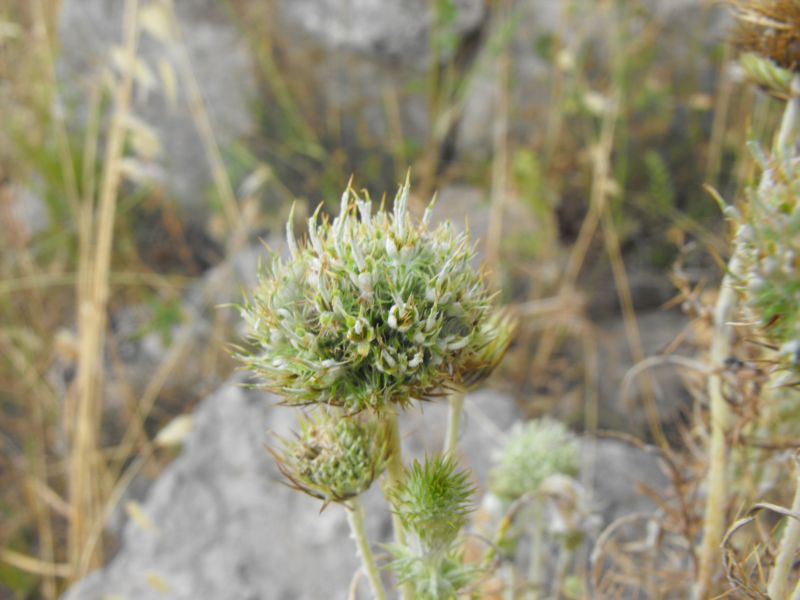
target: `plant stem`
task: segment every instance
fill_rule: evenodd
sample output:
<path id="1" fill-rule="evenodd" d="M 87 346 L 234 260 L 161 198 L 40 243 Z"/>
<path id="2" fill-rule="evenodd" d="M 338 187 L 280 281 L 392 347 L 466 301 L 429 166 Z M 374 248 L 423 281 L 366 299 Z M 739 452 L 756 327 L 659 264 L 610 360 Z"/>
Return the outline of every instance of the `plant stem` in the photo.
<path id="1" fill-rule="evenodd" d="M 402 481 L 403 471 L 402 447 L 397 416 L 395 413 L 388 417 L 389 421 L 389 449 L 390 455 L 387 465 L 387 487 L 390 489 L 398 485 Z M 395 540 L 399 544 L 406 544 L 405 530 L 398 516 L 392 512 L 392 518 Z"/>
<path id="2" fill-rule="evenodd" d="M 404 467 L 402 456 L 402 446 L 398 420 L 396 413 L 391 413 L 388 417 L 390 430 L 389 439 L 390 437 L 389 446 L 390 456 L 387 465 L 387 489 L 390 489 L 400 484 L 402 480 Z M 392 512 L 392 521 L 396 544 L 406 545 L 406 534 L 401 520 L 395 512 Z M 403 600 L 413 600 L 414 596 L 413 586 L 408 582 L 401 587 L 402 596 Z"/>
<path id="3" fill-rule="evenodd" d="M 769 580 L 767 592 L 770 598 L 778 599 L 786 597 L 787 580 L 795 559 L 796 552 L 800 544 L 800 521 L 791 517 L 787 517 L 788 521 L 780 543 L 777 558 Z M 796 488 L 792 508 L 795 513 L 800 512 L 800 473 L 796 467 Z"/>
<path id="4" fill-rule="evenodd" d="M 386 600 L 386 594 L 381 581 L 379 571 L 377 566 L 367 538 L 364 523 L 364 515 L 363 506 L 359 496 L 350 500 L 347 512 L 348 520 L 353 537 L 356 542 L 363 566 L 372 588 L 375 600 Z"/>
<path id="5" fill-rule="evenodd" d="M 714 326 L 709 365 L 716 370 L 709 378 L 708 389 L 710 404 L 710 416 L 711 436 L 709 451 L 708 491 L 703 528 L 703 539 L 699 557 L 699 568 L 694 593 L 695 600 L 705 600 L 709 594 L 713 574 L 716 569 L 726 519 L 728 446 L 726 437 L 730 426 L 730 409 L 723 394 L 721 371 L 732 350 L 733 328 L 730 323 L 737 305 L 737 299 L 734 285 L 740 276 L 741 265 L 736 249 L 739 239 L 734 239 L 734 254 L 729 261 L 727 272 L 723 279 L 714 312 Z M 776 153 L 785 156 L 794 150 L 791 144 L 795 140 L 800 116 L 800 77 L 796 76 L 792 82 L 792 96 L 786 107 L 776 141 Z"/>
<path id="6" fill-rule="evenodd" d="M 730 410 L 723 394 L 721 373 L 716 373 L 709 376 L 708 391 L 710 402 L 710 418 L 711 436 L 709 448 L 708 492 L 707 496 L 703 529 L 703 539 L 699 557 L 699 567 L 694 596 L 697 600 L 707 599 L 713 573 L 716 569 L 717 559 L 725 523 L 727 488 L 727 460 L 728 450 L 726 437 L 729 428 Z M 728 273 L 724 276 L 714 313 L 714 326 L 710 358 L 710 364 L 721 371 L 724 367 L 724 361 L 731 353 L 733 328 L 729 323 L 736 306 L 736 293 L 733 286 L 739 270 L 739 258 L 735 253 L 728 264 Z"/>
<path id="7" fill-rule="evenodd" d="M 528 584 L 530 591 L 528 595 L 529 600 L 539 600 L 542 594 L 542 589 L 543 579 L 542 574 L 544 542 L 543 530 L 544 526 L 543 521 L 542 507 L 537 499 L 532 508 L 531 552 L 529 565 Z"/>
<path id="8" fill-rule="evenodd" d="M 455 451 L 457 445 L 460 419 L 463 407 L 465 394 L 463 390 L 456 390 L 450 395 L 449 400 L 448 421 L 444 449 L 444 455 L 452 457 Z"/>

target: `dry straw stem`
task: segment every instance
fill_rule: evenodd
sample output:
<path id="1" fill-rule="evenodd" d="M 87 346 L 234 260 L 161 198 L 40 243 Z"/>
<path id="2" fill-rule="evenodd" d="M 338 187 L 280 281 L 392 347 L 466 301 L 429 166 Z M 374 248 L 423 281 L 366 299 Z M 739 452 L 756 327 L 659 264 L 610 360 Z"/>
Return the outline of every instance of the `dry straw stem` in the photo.
<path id="1" fill-rule="evenodd" d="M 82 256 L 78 286 L 78 317 L 80 341 L 78 371 L 75 388 L 71 392 L 77 395 L 72 414 L 68 415 L 70 430 L 69 483 L 70 521 L 68 555 L 72 578 L 81 578 L 99 560 L 99 556 L 80 567 L 83 548 L 102 503 L 101 477 L 102 471 L 99 459 L 100 395 L 107 306 L 109 295 L 109 275 L 117 195 L 121 176 L 120 166 L 125 132 L 125 119 L 129 110 L 133 77 L 132 68 L 135 58 L 138 39 L 137 12 L 137 0 L 126 0 L 124 17 L 124 36 L 125 68 L 114 90 L 113 113 L 108 134 L 99 202 L 92 239 L 94 252 L 91 256 Z M 91 210 L 91 206 L 83 206 L 84 211 Z"/>
<path id="2" fill-rule="evenodd" d="M 736 284 L 741 275 L 741 265 L 738 253 L 734 252 L 728 264 L 714 311 L 712 341 L 709 362 L 713 372 L 708 381 L 708 393 L 710 404 L 710 419 L 711 437 L 709 447 L 708 489 L 703 527 L 703 540 L 698 556 L 699 566 L 694 595 L 695 600 L 704 600 L 710 592 L 712 579 L 719 563 L 720 549 L 726 522 L 728 483 L 727 479 L 728 447 L 727 436 L 730 428 L 731 412 L 723 392 L 722 372 L 725 360 L 731 355 L 734 330 L 732 322 L 737 306 Z M 793 143 L 796 137 L 800 112 L 800 77 L 796 75 L 792 83 L 792 97 L 786 106 L 774 150 L 782 156 L 794 151 Z M 734 239 L 734 247 L 738 244 Z"/>

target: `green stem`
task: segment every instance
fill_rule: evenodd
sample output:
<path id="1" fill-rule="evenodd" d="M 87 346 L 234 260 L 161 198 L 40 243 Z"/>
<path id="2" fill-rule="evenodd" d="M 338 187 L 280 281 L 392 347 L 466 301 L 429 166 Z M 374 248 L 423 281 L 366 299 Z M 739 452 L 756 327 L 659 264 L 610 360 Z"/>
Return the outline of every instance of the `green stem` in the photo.
<path id="1" fill-rule="evenodd" d="M 399 485 L 403 478 L 404 467 L 402 456 L 402 445 L 397 414 L 392 413 L 387 417 L 390 429 L 389 436 L 390 440 L 389 445 L 390 456 L 387 464 L 387 490 L 391 489 Z M 392 521 L 395 538 L 395 542 L 400 545 L 406 545 L 406 532 L 399 515 L 392 511 Z M 414 595 L 413 586 L 409 583 L 405 583 L 401 589 L 403 600 L 414 600 Z"/>
<path id="2" fill-rule="evenodd" d="M 778 599 L 787 597 L 786 591 L 789 575 L 792 568 L 797 550 L 800 545 L 800 521 L 791 517 L 787 517 L 788 521 L 781 540 L 776 561 L 769 580 L 767 591 L 770 598 Z M 792 507 L 792 511 L 796 513 L 800 512 L 800 472 L 796 467 L 797 474 L 796 489 Z M 795 598 L 797 592 L 791 596 Z"/>
<path id="3" fill-rule="evenodd" d="M 349 501 L 347 510 L 348 520 L 352 533 L 353 538 L 356 542 L 363 566 L 372 588 L 375 600 L 386 600 L 386 594 L 381 581 L 379 571 L 377 566 L 367 538 L 364 523 L 364 512 L 360 497 L 355 497 Z"/>
<path id="4" fill-rule="evenodd" d="M 506 575 L 507 583 L 504 589 L 503 600 L 514 600 L 516 585 L 516 578 L 513 564 L 509 561 L 502 567 Z"/>
<path id="5" fill-rule="evenodd" d="M 530 591 L 528 595 L 529 600 L 538 600 L 541 596 L 543 579 L 542 574 L 544 542 L 543 529 L 544 528 L 543 521 L 542 507 L 537 500 L 532 507 L 532 512 L 531 551 L 529 567 L 528 584 Z"/>
<path id="6" fill-rule="evenodd" d="M 388 417 L 390 430 L 389 431 L 389 449 L 390 455 L 387 465 L 387 486 L 389 490 L 396 487 L 402 482 L 404 468 L 402 456 L 402 448 L 397 415 L 393 414 Z M 395 540 L 399 544 L 405 544 L 406 540 L 405 531 L 401 521 L 398 516 L 393 511 L 392 518 Z"/>
<path id="7" fill-rule="evenodd" d="M 452 457 L 455 451 L 457 445 L 460 420 L 464 402 L 464 393 L 461 389 L 452 393 L 449 398 L 449 403 L 448 420 L 444 448 L 444 454 Z"/>

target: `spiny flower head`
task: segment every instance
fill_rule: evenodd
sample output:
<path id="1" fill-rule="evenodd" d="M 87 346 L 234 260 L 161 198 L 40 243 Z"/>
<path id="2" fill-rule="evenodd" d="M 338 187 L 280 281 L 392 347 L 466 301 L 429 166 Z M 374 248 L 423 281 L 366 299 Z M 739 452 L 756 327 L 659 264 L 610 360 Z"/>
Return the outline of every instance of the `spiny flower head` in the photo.
<path id="1" fill-rule="evenodd" d="M 495 313 L 482 273 L 473 267 L 474 250 L 465 234 L 457 233 L 449 222 L 429 229 L 430 207 L 420 222 L 414 222 L 407 212 L 409 185 L 408 180 L 396 196 L 393 213 L 381 209 L 373 214 L 371 201 L 348 188 L 342 196 L 340 213 L 332 222 L 314 215 L 309 221 L 306 243 L 297 244 L 290 224 L 286 226 L 290 258 L 275 258 L 270 267 L 261 273 L 259 283 L 241 312 L 249 325 L 256 354 L 241 353 L 240 358 L 264 380 L 264 387 L 284 397 L 285 403 L 296 405 L 319 403 L 344 407 L 349 412 L 406 405 L 411 398 L 424 399 L 441 394 L 450 386 L 470 386 L 489 374 L 502 357 L 510 338 L 512 324 Z"/>
<path id="2" fill-rule="evenodd" d="M 419 541 L 421 554 L 436 553 L 449 547 L 467 521 L 469 512 L 473 509 L 471 498 L 475 491 L 465 471 L 458 470 L 456 462 L 450 458 L 441 456 L 434 458 L 426 457 L 423 464 L 415 460 L 405 471 L 402 482 L 389 492 L 389 499 L 393 510 L 399 517 L 406 528 L 414 534 Z"/>
<path id="3" fill-rule="evenodd" d="M 574 475 L 579 471 L 579 449 L 577 439 L 561 422 L 548 418 L 542 418 L 522 424 L 518 423 L 512 429 L 504 445 L 495 455 L 496 464 L 490 475 L 490 488 L 495 495 L 506 501 L 512 501 L 527 493 L 536 492 L 547 478 L 555 474 Z"/>
<path id="4" fill-rule="evenodd" d="M 375 418 L 362 415 L 347 417 L 323 413 L 315 418 L 306 416 L 301 422 L 301 430 L 293 440 L 282 440 L 282 449 L 270 449 L 282 474 L 289 480 L 291 487 L 323 500 L 326 506 L 330 501 L 343 502 L 366 491 L 383 470 L 388 456 L 388 445 L 389 433 L 385 423 Z"/>
<path id="5" fill-rule="evenodd" d="M 738 282 L 745 302 L 758 321 L 767 340 L 779 348 L 779 356 L 784 365 L 800 372 L 800 158 L 776 158 L 766 165 L 767 170 L 761 185 L 751 192 L 750 212 L 741 224 L 737 237 L 737 252 L 742 263 L 743 278 Z"/>

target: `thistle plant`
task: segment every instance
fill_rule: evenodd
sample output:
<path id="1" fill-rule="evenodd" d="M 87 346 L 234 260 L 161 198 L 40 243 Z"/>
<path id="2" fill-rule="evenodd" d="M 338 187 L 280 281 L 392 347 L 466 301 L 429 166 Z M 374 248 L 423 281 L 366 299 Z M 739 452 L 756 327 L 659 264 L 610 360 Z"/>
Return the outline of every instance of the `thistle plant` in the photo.
<path id="1" fill-rule="evenodd" d="M 703 540 L 698 556 L 698 574 L 693 596 L 699 600 L 709 596 L 713 573 L 719 562 L 720 545 L 725 527 L 728 487 L 728 437 L 732 424 L 729 402 L 723 389 L 722 373 L 732 350 L 733 325 L 742 300 L 755 311 L 767 331 L 782 322 L 770 335 L 792 337 L 796 319 L 796 295 L 781 277 L 781 256 L 772 253 L 781 247 L 781 253 L 791 249 L 793 242 L 784 236 L 790 233 L 783 215 L 796 201 L 787 198 L 797 190 L 793 175 L 800 110 L 800 57 L 796 50 L 800 41 L 800 5 L 794 0 L 737 0 L 732 3 L 736 10 L 737 24 L 733 37 L 734 45 L 743 51 L 742 64 L 746 74 L 776 97 L 788 99 L 771 156 L 761 161 L 765 169 L 760 184 L 750 196 L 749 203 L 741 210 L 726 208 L 737 230 L 733 243 L 734 248 L 714 310 L 714 326 L 710 357 L 715 373 L 709 377 L 710 427 L 708 487 L 703 528 Z M 770 597 L 782 598 L 782 583 L 777 584 L 773 572 L 770 583 Z M 790 548 L 784 545 L 781 553 L 794 553 L 799 537 Z M 791 354 L 792 341 L 785 341 L 784 353 Z"/>
<path id="2" fill-rule="evenodd" d="M 287 405 L 324 404 L 344 407 L 349 413 L 368 409 L 383 411 L 404 407 L 413 399 L 432 399 L 460 386 L 472 386 L 485 378 L 499 361 L 509 340 L 509 326 L 495 312 L 481 271 L 474 267 L 475 250 L 464 233 L 457 233 L 449 222 L 430 230 L 430 206 L 418 224 L 407 213 L 409 186 L 407 181 L 395 200 L 394 211 L 372 213 L 372 203 L 349 188 L 342 195 L 340 213 L 333 221 L 320 220 L 318 211 L 309 219 L 307 244 L 297 245 L 290 222 L 286 227 L 290 258 L 275 258 L 269 268 L 262 272 L 252 298 L 242 310 L 258 352 L 241 356 L 247 365 L 263 379 L 263 387 L 284 397 Z"/>
<path id="3" fill-rule="evenodd" d="M 765 338 L 778 350 L 777 361 L 781 367 L 796 375 L 800 372 L 800 196 L 800 159 L 791 156 L 783 158 L 777 157 L 763 166 L 770 174 L 751 195 L 749 213 L 742 227 L 737 250 L 743 264 L 743 277 L 739 283 L 743 301 L 758 322 Z"/>
<path id="4" fill-rule="evenodd" d="M 364 530 L 360 495 L 385 471 L 384 493 L 391 499 L 396 543 L 392 549 L 404 597 L 449 598 L 466 583 L 472 571 L 461 564 L 456 538 L 466 520 L 472 488 L 465 474 L 456 470 L 453 454 L 464 391 L 483 381 L 500 361 L 509 343 L 514 324 L 494 307 L 481 270 L 474 267 L 475 251 L 466 233 L 459 233 L 449 222 L 430 228 L 431 205 L 418 222 L 408 214 L 409 180 L 398 191 L 391 213 L 382 206 L 375 212 L 368 196 L 359 194 L 349 186 L 342 196 L 339 215 L 330 220 L 316 212 L 309 220 L 306 239 L 297 242 L 290 217 L 287 230 L 288 257 L 275 256 L 259 274 L 258 284 L 240 311 L 249 326 L 250 347 L 237 355 L 259 378 L 258 385 L 281 396 L 283 405 L 310 406 L 317 416 L 302 419 L 299 434 L 271 451 L 290 486 L 329 503 L 344 503 L 376 599 L 386 597 Z M 397 413 L 415 400 L 430 400 L 452 393 L 445 458 L 433 459 L 404 471 Z"/>
<path id="5" fill-rule="evenodd" d="M 499 498 L 508 504 L 526 494 L 537 492 L 546 479 L 557 474 L 573 476 L 577 474 L 579 467 L 579 449 L 576 437 L 560 422 L 549 418 L 543 418 L 523 424 L 519 423 L 514 426 L 503 446 L 495 455 L 495 466 L 490 475 L 490 489 Z"/>
<path id="6" fill-rule="evenodd" d="M 423 463 L 415 461 L 406 470 L 400 484 L 391 490 L 389 499 L 392 509 L 403 523 L 409 533 L 407 544 L 397 544 L 389 547 L 395 558 L 391 567 L 398 575 L 399 582 L 411 582 L 414 587 L 415 598 L 430 600 L 443 600 L 456 598 L 458 591 L 473 581 L 478 568 L 465 565 L 459 546 L 456 541 L 472 510 L 471 497 L 475 491 L 466 472 L 458 470 L 455 461 L 449 456 L 426 458 Z"/>
<path id="7" fill-rule="evenodd" d="M 531 547 L 528 582 L 531 587 L 531 598 L 537 598 L 543 584 L 544 535 L 545 531 L 544 508 L 541 496 L 543 486 L 557 477 L 571 477 L 577 474 L 579 469 L 579 449 L 577 438 L 560 422 L 546 417 L 537 420 L 515 424 L 501 448 L 494 454 L 495 465 L 490 474 L 490 490 L 506 507 L 510 514 L 516 513 L 518 509 L 509 507 L 526 501 L 532 510 L 526 524 L 530 534 Z M 499 546 L 515 545 L 518 534 L 510 535 L 511 519 L 505 519 L 495 538 Z"/>

